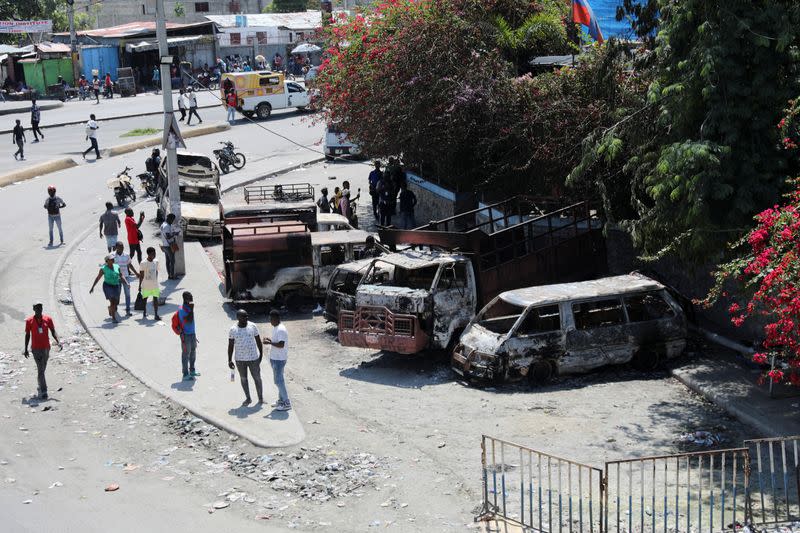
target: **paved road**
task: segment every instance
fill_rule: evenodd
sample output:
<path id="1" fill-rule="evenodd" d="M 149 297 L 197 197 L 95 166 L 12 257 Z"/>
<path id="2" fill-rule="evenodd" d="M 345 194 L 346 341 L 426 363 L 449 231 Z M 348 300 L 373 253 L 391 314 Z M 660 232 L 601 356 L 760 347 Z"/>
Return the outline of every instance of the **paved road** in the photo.
<path id="1" fill-rule="evenodd" d="M 89 114 L 95 114 L 98 120 L 102 121 L 117 117 L 156 113 L 162 109 L 162 96 L 151 93 L 146 93 L 128 98 L 100 99 L 100 103 L 96 104 L 93 100 L 73 100 L 65 102 L 63 106 L 57 109 L 42 111 L 40 125 L 45 126 L 70 122 L 87 121 Z M 21 113 L 9 114 L 0 116 L 0 131 L 10 130 L 13 126 L 16 119 L 20 119 L 26 128 L 30 126 L 30 114 L 27 110 Z M 218 92 L 200 91 L 198 95 L 198 106 L 219 104 Z M 20 105 L 15 103 L 9 105 Z"/>
<path id="2" fill-rule="evenodd" d="M 0 389 L 0 459 L 9 463 L 0 465 L 0 508 L 4 509 L 4 531 L 146 531 L 188 531 L 253 530 L 260 525 L 237 514 L 208 516 L 201 506 L 217 498 L 215 494 L 201 493 L 190 484 L 164 482 L 158 475 L 145 472 L 123 477 L 121 472 L 111 472 L 103 463 L 125 443 L 125 435 L 111 434 L 109 439 L 78 434 L 66 426 L 81 423 L 86 408 L 102 400 L 108 384 L 97 380 L 108 378 L 108 371 L 97 370 L 72 378 L 62 372 L 69 360 L 64 351 L 51 360 L 51 388 L 63 387 L 63 391 L 53 392 L 52 410 L 35 417 L 26 399 L 35 389 L 31 363 L 20 356 L 4 359 L 16 367 L 27 366 L 20 388 L 10 386 Z M 4 287 L 0 301 L 0 352 L 19 354 L 22 347 L 22 319 L 30 312 L 31 298 L 44 297 L 48 309 L 58 324 L 65 320 L 50 297 L 57 279 L 52 277 L 67 248 L 46 249 L 46 224 L 42 207 L 47 183 L 55 184 L 68 206 L 64 211 L 64 226 L 68 247 L 86 228 L 95 226 L 102 204 L 111 197 L 104 180 L 126 164 L 138 170 L 143 167 L 144 153 L 134 153 L 91 163 L 91 173 L 81 166 L 0 189 L 0 201 L 4 207 L 0 213 L 0 286 Z M 310 156 L 287 141 L 266 133 L 255 124 L 239 125 L 231 131 L 190 140 L 190 149 L 208 152 L 219 140 L 232 139 L 251 158 L 246 169 L 223 177 L 223 185 L 255 176 L 265 161 L 288 164 Z M 265 125 L 311 147 L 321 138 L 321 127 L 302 124 L 303 116 L 293 113 L 277 114 Z M 124 486 L 117 494 L 103 493 L 103 487 L 114 480 Z M 61 488 L 47 489 L 55 480 L 64 484 Z M 63 292 L 63 281 L 58 281 L 57 290 Z M 22 430 L 19 419 L 28 416 Z M 34 500 L 29 506 L 21 503 L 29 498 Z M 71 334 L 62 330 L 62 337 Z"/>

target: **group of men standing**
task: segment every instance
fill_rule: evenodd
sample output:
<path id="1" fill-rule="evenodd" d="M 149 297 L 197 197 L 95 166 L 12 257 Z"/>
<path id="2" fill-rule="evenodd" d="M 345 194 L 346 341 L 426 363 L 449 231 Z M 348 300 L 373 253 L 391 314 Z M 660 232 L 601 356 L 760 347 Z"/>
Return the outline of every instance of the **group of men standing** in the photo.
<path id="1" fill-rule="evenodd" d="M 400 220 L 398 227 L 402 229 L 411 229 L 415 227 L 414 213 L 417 202 L 416 195 L 408 189 L 405 173 L 396 158 L 389 158 L 385 171 L 381 171 L 381 161 L 374 161 L 374 170 L 368 175 L 369 189 L 372 200 L 373 214 L 381 226 L 387 227 L 392 225 L 392 218 L 397 212 L 397 204 L 399 198 L 399 208 Z"/>

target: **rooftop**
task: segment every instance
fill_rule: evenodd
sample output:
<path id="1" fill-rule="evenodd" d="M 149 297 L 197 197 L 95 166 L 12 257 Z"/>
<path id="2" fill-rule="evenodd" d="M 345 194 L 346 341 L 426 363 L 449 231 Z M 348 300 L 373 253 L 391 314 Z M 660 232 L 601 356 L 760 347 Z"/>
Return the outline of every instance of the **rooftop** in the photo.
<path id="1" fill-rule="evenodd" d="M 78 36 L 94 37 L 99 38 L 127 38 L 142 35 L 154 35 L 156 31 L 156 25 L 154 20 L 142 21 L 132 22 L 112 27 L 81 31 L 76 32 Z M 209 26 L 209 22 L 204 22 L 188 24 L 184 24 L 167 22 L 166 25 L 167 30 L 198 29 Z M 69 32 L 61 32 L 53 35 L 64 35 L 68 36 Z"/>
<path id="2" fill-rule="evenodd" d="M 499 296 L 503 301 L 523 307 L 534 305 L 552 304 L 564 301 L 584 299 L 607 296 L 611 297 L 623 294 L 664 289 L 663 285 L 652 279 L 637 273 L 603 278 L 595 280 L 522 288 L 504 292 Z"/>
<path id="3" fill-rule="evenodd" d="M 396 253 L 380 256 L 377 260 L 408 269 L 415 269 L 438 265 L 444 263 L 453 262 L 462 256 L 458 254 L 440 251 L 422 250 L 407 250 L 400 253 Z"/>
<path id="4" fill-rule="evenodd" d="M 283 13 L 246 14 L 238 15 L 207 15 L 206 18 L 222 28 L 239 27 L 274 27 L 283 28 L 291 30 L 310 30 L 321 26 L 321 11 L 310 10 L 305 12 Z"/>

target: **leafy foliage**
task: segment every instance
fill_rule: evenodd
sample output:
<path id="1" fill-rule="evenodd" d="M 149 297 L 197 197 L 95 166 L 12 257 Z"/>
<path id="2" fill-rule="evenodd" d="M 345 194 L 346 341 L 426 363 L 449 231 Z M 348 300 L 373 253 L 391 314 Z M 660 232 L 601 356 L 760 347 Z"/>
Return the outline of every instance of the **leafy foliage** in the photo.
<path id="1" fill-rule="evenodd" d="M 264 12 L 280 13 L 299 12 L 305 11 L 314 7 L 309 7 L 309 0 L 273 0 L 272 3 L 264 8 Z M 319 9 L 318 4 L 315 9 Z"/>

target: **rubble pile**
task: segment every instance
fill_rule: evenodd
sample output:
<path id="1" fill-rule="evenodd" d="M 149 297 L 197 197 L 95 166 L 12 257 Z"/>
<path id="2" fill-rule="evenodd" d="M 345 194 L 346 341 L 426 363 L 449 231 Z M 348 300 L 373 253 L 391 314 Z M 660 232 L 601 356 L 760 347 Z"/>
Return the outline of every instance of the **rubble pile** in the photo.
<path id="1" fill-rule="evenodd" d="M 169 421 L 169 426 L 182 438 L 192 441 L 197 444 L 210 445 L 211 443 L 210 439 L 219 434 L 219 429 L 214 426 L 205 423 L 202 419 L 192 416 L 189 412 L 184 410 L 183 414 L 178 418 Z M 168 418 L 166 415 L 161 418 Z"/>

